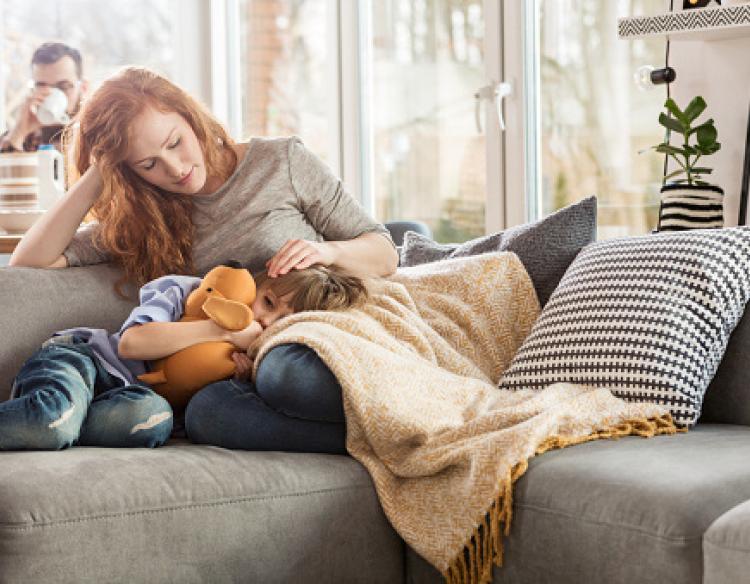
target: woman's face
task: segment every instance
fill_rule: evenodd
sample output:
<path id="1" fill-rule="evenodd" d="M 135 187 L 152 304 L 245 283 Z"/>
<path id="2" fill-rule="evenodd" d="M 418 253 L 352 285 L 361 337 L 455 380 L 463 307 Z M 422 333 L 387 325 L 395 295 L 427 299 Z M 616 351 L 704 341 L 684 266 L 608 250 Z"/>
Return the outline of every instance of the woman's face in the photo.
<path id="1" fill-rule="evenodd" d="M 206 185 L 207 175 L 203 154 L 196 136 L 190 125 L 180 114 L 174 112 L 164 113 L 147 106 L 133 121 L 131 128 L 131 137 L 126 163 L 141 177 L 149 183 L 168 192 L 179 194 L 200 194 Z"/>

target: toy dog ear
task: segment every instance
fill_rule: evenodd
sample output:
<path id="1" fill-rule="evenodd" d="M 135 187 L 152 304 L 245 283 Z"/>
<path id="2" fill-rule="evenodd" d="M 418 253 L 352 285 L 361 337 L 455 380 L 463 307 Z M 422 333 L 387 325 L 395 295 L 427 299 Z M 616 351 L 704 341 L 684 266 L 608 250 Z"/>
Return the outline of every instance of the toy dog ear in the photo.
<path id="1" fill-rule="evenodd" d="M 242 264 L 238 261 L 233 259 L 229 259 L 221 264 L 223 265 L 230 268 L 239 269 L 243 268 Z"/>
<path id="2" fill-rule="evenodd" d="M 235 301 L 222 298 L 213 297 L 209 297 L 202 306 L 204 313 L 217 324 L 223 328 L 229 330 L 240 330 L 245 328 L 250 325 L 254 318 L 253 312 L 247 305 Z"/>

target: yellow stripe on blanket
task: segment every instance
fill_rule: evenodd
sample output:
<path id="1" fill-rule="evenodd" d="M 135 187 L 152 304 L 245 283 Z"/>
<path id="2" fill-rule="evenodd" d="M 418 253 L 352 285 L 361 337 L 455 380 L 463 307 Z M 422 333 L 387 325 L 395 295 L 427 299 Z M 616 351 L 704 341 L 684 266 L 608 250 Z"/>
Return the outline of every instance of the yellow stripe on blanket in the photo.
<path id="1" fill-rule="evenodd" d="M 513 483 L 525 472 L 528 460 L 537 453 L 595 439 L 634 434 L 644 436 L 676 432 L 666 409 L 657 405 L 627 403 L 613 396 L 607 389 L 556 383 L 542 391 L 500 391 L 496 384 L 541 311 L 533 286 L 519 258 L 510 252 L 449 260 L 400 270 L 395 276 L 373 285 L 371 301 L 361 308 L 340 312 L 309 312 L 292 315 L 270 326 L 257 341 L 255 367 L 270 348 L 283 343 L 302 343 L 314 349 L 341 383 L 347 428 L 346 450 L 370 472 L 382 507 L 396 531 L 416 551 L 443 573 L 448 582 L 490 582 L 493 564 L 502 564 L 502 539 L 510 529 Z"/>

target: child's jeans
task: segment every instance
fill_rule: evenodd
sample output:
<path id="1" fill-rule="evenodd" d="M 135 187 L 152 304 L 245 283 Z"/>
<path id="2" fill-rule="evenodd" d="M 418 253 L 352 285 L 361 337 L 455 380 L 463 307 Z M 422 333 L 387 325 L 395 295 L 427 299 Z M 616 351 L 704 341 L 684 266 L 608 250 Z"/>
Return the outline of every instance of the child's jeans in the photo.
<path id="1" fill-rule="evenodd" d="M 187 407 L 185 421 L 188 437 L 194 442 L 236 449 L 289 451 L 340 454 L 346 453 L 345 444 L 346 431 L 342 400 L 341 388 L 334 375 L 312 349 L 299 343 L 276 346 L 266 354 L 258 368 L 255 384 L 232 380 L 216 382 L 203 389 L 192 398 Z"/>
<path id="2" fill-rule="evenodd" d="M 56 450 L 75 445 L 118 447 L 154 447 L 162 445 L 169 439 L 173 422 L 172 410 L 166 400 L 148 388 L 140 385 L 123 385 L 122 381 L 107 372 L 87 344 L 70 337 L 58 337 L 49 341 L 23 365 L 13 384 L 13 398 L 0 404 L 0 450 Z"/>

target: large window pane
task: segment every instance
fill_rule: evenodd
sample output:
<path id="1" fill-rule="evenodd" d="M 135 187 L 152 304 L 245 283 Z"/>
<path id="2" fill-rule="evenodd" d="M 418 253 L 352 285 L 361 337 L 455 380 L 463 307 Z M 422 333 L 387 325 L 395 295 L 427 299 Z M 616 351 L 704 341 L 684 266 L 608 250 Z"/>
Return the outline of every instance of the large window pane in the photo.
<path id="1" fill-rule="evenodd" d="M 5 119 L 0 120 L 0 126 L 6 127 L 14 122 L 15 111 L 29 91 L 30 63 L 33 52 L 38 46 L 47 41 L 62 41 L 80 50 L 84 61 L 84 74 L 95 86 L 121 66 L 128 64 L 135 64 L 148 66 L 168 76 L 174 75 L 174 16 L 178 0 L 124 0 L 105 2 L 97 0 L 0 0 L 0 50 L 3 82 Z"/>
<path id="2" fill-rule="evenodd" d="M 335 61 L 329 51 L 330 25 L 332 21 L 328 11 L 333 4 L 327 0 L 240 0 L 240 24 L 243 130 L 245 136 L 299 135 L 308 147 L 325 160 L 329 159 L 330 150 L 336 142 L 335 124 L 331 124 L 331 104 L 335 102 L 338 89 L 332 71 Z"/>
<path id="3" fill-rule="evenodd" d="M 647 91 L 637 88 L 633 75 L 641 65 L 663 66 L 665 50 L 663 39 L 624 41 L 617 38 L 617 18 L 622 16 L 659 13 L 664 10 L 664 0 L 621 0 L 617 1 L 581 0 L 536 0 L 539 4 L 539 53 L 541 125 L 540 148 L 541 156 L 539 209 L 543 215 L 593 193 L 599 197 L 599 238 L 646 233 L 656 226 L 663 158 L 653 152 L 638 154 L 643 150 L 661 141 L 663 137 L 657 119 L 665 98 L 664 86 Z"/>
<path id="4" fill-rule="evenodd" d="M 376 216 L 381 220 L 417 219 L 428 223 L 438 241 L 460 241 L 483 234 L 486 190 L 485 155 L 485 139 L 476 129 L 473 94 L 484 82 L 484 20 L 481 0 L 374 0 L 369 3 L 373 45 L 368 48 L 372 93 L 368 106 L 372 116 L 373 190 Z"/>

